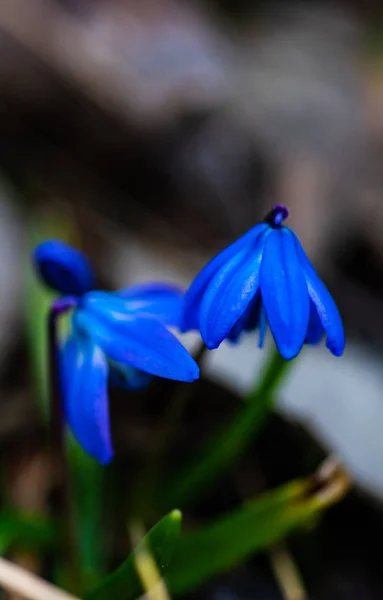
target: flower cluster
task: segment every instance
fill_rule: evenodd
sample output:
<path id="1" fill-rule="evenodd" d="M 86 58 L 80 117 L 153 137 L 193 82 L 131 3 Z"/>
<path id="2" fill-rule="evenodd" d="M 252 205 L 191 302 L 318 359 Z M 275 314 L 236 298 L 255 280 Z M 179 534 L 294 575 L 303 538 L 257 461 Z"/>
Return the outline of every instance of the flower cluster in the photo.
<path id="1" fill-rule="evenodd" d="M 59 349 L 60 384 L 66 420 L 73 433 L 86 452 L 102 463 L 108 463 L 112 456 L 107 393 L 108 382 L 131 389 L 145 386 L 153 375 L 189 383 L 199 377 L 198 365 L 168 327 L 177 327 L 180 331 L 198 330 L 208 349 L 217 348 L 225 339 L 237 343 L 243 332 L 258 329 L 261 346 L 268 326 L 283 358 L 290 359 L 298 355 L 304 343 L 317 344 L 326 334 L 327 346 L 334 355 L 341 356 L 345 343 L 342 321 L 334 301 L 308 259 L 296 235 L 283 224 L 289 213 L 285 207 L 276 204 L 265 219 L 211 260 L 196 277 L 185 295 L 177 287 L 162 283 L 141 284 L 116 292 L 97 291 L 91 264 L 82 253 L 57 240 L 43 242 L 34 251 L 35 269 L 42 281 L 61 296 L 51 309 L 56 313 L 72 309 L 70 333 Z"/>

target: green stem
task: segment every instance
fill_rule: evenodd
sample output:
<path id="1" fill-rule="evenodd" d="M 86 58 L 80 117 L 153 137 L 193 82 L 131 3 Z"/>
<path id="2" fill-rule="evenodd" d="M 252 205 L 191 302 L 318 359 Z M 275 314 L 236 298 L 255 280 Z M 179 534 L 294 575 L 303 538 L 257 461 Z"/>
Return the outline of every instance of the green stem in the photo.
<path id="1" fill-rule="evenodd" d="M 49 392 L 50 400 L 49 427 L 52 470 L 55 476 L 54 498 L 51 509 L 53 517 L 64 521 L 64 541 L 73 579 L 76 587 L 81 586 L 75 525 L 70 484 L 70 476 L 65 443 L 65 428 L 63 404 L 60 386 L 60 378 L 58 360 L 59 337 L 58 332 L 58 319 L 75 305 L 75 301 L 71 298 L 60 298 L 53 303 L 49 314 L 48 323 L 49 380 Z"/>
<path id="2" fill-rule="evenodd" d="M 165 485 L 163 494 L 159 498 L 159 509 L 164 511 L 169 504 L 181 506 L 195 497 L 201 488 L 205 488 L 213 482 L 216 477 L 236 460 L 255 436 L 265 421 L 271 408 L 276 390 L 283 377 L 291 366 L 293 361 L 285 361 L 275 349 L 272 354 L 260 382 L 245 398 L 246 402 L 232 423 L 227 425 L 207 443 L 197 458 L 180 474 Z"/>
<path id="3" fill-rule="evenodd" d="M 194 385 L 177 382 L 174 385 L 170 398 L 162 423 L 158 429 L 158 434 L 153 443 L 147 465 L 139 479 L 135 487 L 135 497 L 133 501 L 133 511 L 141 516 L 150 514 L 154 510 L 157 493 L 160 487 L 162 474 L 164 469 L 166 459 L 170 452 L 172 447 L 177 429 L 182 425 L 182 420 L 192 395 L 195 393 L 195 386 L 200 384 L 197 381 Z M 206 346 L 203 342 L 198 349 L 194 357 L 200 367 L 207 350 Z"/>

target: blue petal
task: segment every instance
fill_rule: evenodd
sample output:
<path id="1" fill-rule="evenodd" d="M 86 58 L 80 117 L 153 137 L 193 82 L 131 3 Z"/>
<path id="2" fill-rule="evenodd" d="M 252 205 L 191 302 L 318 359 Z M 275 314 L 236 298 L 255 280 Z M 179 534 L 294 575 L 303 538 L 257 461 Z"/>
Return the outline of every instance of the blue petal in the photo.
<path id="1" fill-rule="evenodd" d="M 162 323 L 179 327 L 180 325 L 184 294 L 183 290 L 174 285 L 163 283 L 146 283 L 134 285 L 115 293 L 126 301 L 126 310 L 136 311 L 140 310 L 146 313 L 157 317 Z"/>
<path id="2" fill-rule="evenodd" d="M 183 381 L 193 381 L 199 377 L 199 368 L 194 360 L 174 335 L 157 319 L 143 313 L 132 315 L 117 311 L 113 300 L 113 307 L 108 311 L 99 311 L 94 301 L 91 310 L 79 310 L 73 315 L 77 326 L 86 331 L 112 360 L 129 365 L 141 370 L 161 377 Z"/>
<path id="3" fill-rule="evenodd" d="M 182 323 L 182 331 L 187 331 L 193 329 L 199 329 L 200 321 L 199 317 L 200 305 L 207 287 L 210 281 L 222 266 L 246 246 L 250 246 L 263 232 L 269 228 L 269 224 L 261 223 L 251 229 L 244 235 L 222 251 L 211 260 L 206 265 L 195 278 L 185 295 Z"/>
<path id="4" fill-rule="evenodd" d="M 302 348 L 306 334 L 309 316 L 309 298 L 307 286 L 295 244 L 295 236 L 288 228 L 283 227 L 279 229 L 274 229 L 268 237 L 264 252 L 261 271 L 260 284 L 263 303 L 265 308 L 268 322 L 277 346 L 283 358 L 290 359 L 296 356 Z"/>
<path id="5" fill-rule="evenodd" d="M 295 235 L 295 243 L 303 271 L 306 278 L 308 290 L 311 299 L 316 308 L 320 320 L 327 337 L 326 347 L 336 356 L 340 356 L 344 353 L 345 341 L 343 323 L 336 305 L 332 297 L 324 284 L 320 279 L 304 251 L 297 237 Z"/>
<path id="6" fill-rule="evenodd" d="M 66 420 L 75 437 L 84 450 L 101 464 L 106 464 L 111 460 L 113 452 L 111 443 L 107 391 L 108 367 L 105 355 L 102 351 L 94 342 L 82 335 L 72 334 L 66 342 L 61 353 L 61 379 Z"/>
<path id="7" fill-rule="evenodd" d="M 318 344 L 322 339 L 324 334 L 324 330 L 321 322 L 316 308 L 312 301 L 310 299 L 310 313 L 308 327 L 306 336 L 305 343 L 310 344 Z"/>
<path id="8" fill-rule="evenodd" d="M 45 284 L 61 294 L 79 296 L 91 290 L 94 286 L 94 276 L 89 262 L 86 256 L 81 252 L 58 240 L 48 240 L 38 245 L 35 249 L 33 256 L 34 265 L 40 277 Z"/>
<path id="9" fill-rule="evenodd" d="M 217 348 L 220 344 L 230 333 L 235 324 L 246 311 L 249 305 L 256 295 L 259 287 L 259 277 L 261 261 L 266 238 L 272 230 L 268 227 L 263 235 L 259 236 L 254 244 L 244 248 L 238 252 L 219 269 L 211 280 L 207 287 L 201 303 L 200 312 L 200 324 L 201 336 L 209 349 Z"/>
<path id="10" fill-rule="evenodd" d="M 113 385 L 128 390 L 139 390 L 145 387 L 151 383 L 153 377 L 147 373 L 134 368 L 128 365 L 110 361 L 109 365 L 110 369 L 110 380 Z"/>

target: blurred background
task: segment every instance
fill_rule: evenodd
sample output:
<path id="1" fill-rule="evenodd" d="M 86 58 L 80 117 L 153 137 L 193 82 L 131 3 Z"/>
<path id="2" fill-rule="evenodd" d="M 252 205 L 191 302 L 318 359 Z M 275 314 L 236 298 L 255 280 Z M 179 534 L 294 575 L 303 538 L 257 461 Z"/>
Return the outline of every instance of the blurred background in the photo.
<path id="1" fill-rule="evenodd" d="M 241 0 L 1 0 L 0 13 L 0 429 L 2 500 L 32 512 L 43 510 L 50 479 L 44 448 L 44 432 L 28 346 L 35 333 L 29 258 L 30 247 L 42 237 L 72 236 L 94 261 L 101 283 L 111 289 L 150 279 L 175 281 L 185 286 L 211 256 L 259 221 L 276 201 L 290 207 L 290 222 L 333 294 L 344 318 L 349 346 L 343 358 L 335 361 L 323 348 L 305 350 L 280 393 L 277 411 L 252 449 L 189 514 L 191 521 L 215 516 L 258 491 L 312 471 L 321 456 L 334 452 L 351 472 L 356 486 L 349 498 L 326 515 L 320 529 L 309 537 L 299 534 L 292 540 L 292 550 L 314 600 L 371 600 L 383 598 L 380 542 L 383 531 L 383 21 L 380 1 L 263 2 Z M 192 455 L 200 439 L 234 410 L 237 398 L 251 387 L 265 358 L 251 334 L 235 350 L 225 344 L 206 358 L 200 394 L 184 420 L 178 446 Z M 127 480 L 145 459 L 167 401 L 150 391 L 135 398 L 113 395 L 115 444 Z M 266 557 L 258 556 L 187 597 L 219 600 L 282 599 Z M 34 556 L 21 554 L 16 560 L 34 569 Z M 192 334 L 184 342 L 195 348 L 196 338 Z M 116 560 L 124 551 L 121 546 L 115 548 Z"/>

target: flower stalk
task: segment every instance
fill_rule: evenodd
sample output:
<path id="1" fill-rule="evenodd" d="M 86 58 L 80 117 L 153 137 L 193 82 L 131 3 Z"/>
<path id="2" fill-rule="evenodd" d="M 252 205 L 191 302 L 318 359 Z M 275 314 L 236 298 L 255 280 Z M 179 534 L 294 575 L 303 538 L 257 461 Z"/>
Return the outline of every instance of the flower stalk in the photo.
<path id="1" fill-rule="evenodd" d="M 55 473 L 59 480 L 63 478 L 66 470 L 64 413 L 60 385 L 60 380 L 58 360 L 59 337 L 58 326 L 58 320 L 61 315 L 67 312 L 76 305 L 76 299 L 69 297 L 57 299 L 52 304 L 48 319 L 48 345 L 49 377 L 49 392 L 50 398 L 49 411 L 49 420 L 50 444 L 55 465 Z"/>
<path id="2" fill-rule="evenodd" d="M 71 297 L 57 299 L 52 305 L 48 319 L 49 384 L 49 438 L 51 453 L 52 473 L 54 480 L 54 484 L 51 510 L 54 517 L 63 518 L 64 524 L 64 539 L 72 574 L 78 585 L 80 581 L 76 534 L 71 495 L 69 466 L 67 459 L 65 436 L 65 424 L 64 411 L 61 391 L 58 359 L 59 353 L 59 338 L 58 323 L 60 316 L 72 309 L 76 304 L 76 299 Z"/>
<path id="3" fill-rule="evenodd" d="M 224 470 L 234 463 L 255 437 L 269 415 L 278 387 L 291 368 L 294 361 L 287 361 L 282 358 L 277 350 L 273 350 L 261 379 L 257 385 L 246 397 L 246 401 L 234 419 L 211 437 L 203 446 L 197 457 L 180 473 L 166 483 L 159 497 L 160 510 L 164 510 L 173 503 L 183 506 L 197 496 L 201 489 L 206 490 Z"/>

